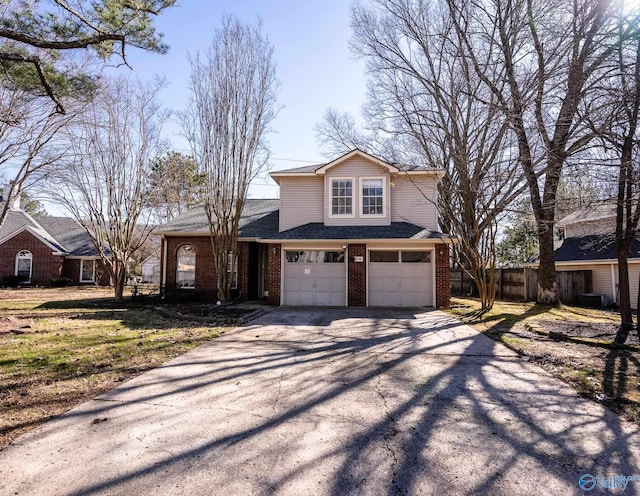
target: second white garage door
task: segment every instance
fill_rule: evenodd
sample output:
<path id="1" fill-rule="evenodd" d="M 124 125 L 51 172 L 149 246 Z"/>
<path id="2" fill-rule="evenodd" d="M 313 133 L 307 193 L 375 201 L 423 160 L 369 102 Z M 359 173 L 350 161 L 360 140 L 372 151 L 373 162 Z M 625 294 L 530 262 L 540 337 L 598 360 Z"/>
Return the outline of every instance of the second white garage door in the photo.
<path id="1" fill-rule="evenodd" d="M 295 251 L 287 250 L 285 253 L 283 285 L 284 283 L 283 300 L 284 305 L 344 306 L 346 302 L 346 270 L 343 251 Z"/>
<path id="2" fill-rule="evenodd" d="M 369 251 L 368 278 L 368 306 L 433 306 L 433 271 L 430 251 Z"/>

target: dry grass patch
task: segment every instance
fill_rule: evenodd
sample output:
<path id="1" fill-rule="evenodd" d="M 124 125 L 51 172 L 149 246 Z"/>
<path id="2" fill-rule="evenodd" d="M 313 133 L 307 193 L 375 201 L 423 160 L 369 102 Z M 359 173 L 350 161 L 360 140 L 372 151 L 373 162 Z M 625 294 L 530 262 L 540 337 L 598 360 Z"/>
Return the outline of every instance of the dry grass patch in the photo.
<path id="1" fill-rule="evenodd" d="M 611 311 L 566 306 L 556 307 L 546 307 L 528 303 L 498 301 L 490 312 L 483 313 L 477 300 L 471 299 L 453 298 L 450 313 L 489 336 L 516 351 L 525 359 L 536 363 L 551 373 L 574 386 L 580 393 L 603 403 L 632 421 L 640 424 L 640 352 L 636 351 L 609 349 L 591 344 L 558 340 L 532 332 L 529 325 L 538 326 L 548 331 L 609 342 L 613 340 L 619 324 L 619 315 Z M 640 343 L 635 329 L 630 335 L 628 343 L 636 345 Z"/>
<path id="2" fill-rule="evenodd" d="M 222 329 L 208 326 L 202 323 L 169 318 L 150 308 L 139 306 L 129 300 L 117 305 L 112 298 L 112 291 L 97 288 L 65 289 L 34 289 L 0 290 L 0 396 L 0 449 L 24 432 L 88 399 L 93 397 L 140 373 L 153 368 L 219 335 Z"/>

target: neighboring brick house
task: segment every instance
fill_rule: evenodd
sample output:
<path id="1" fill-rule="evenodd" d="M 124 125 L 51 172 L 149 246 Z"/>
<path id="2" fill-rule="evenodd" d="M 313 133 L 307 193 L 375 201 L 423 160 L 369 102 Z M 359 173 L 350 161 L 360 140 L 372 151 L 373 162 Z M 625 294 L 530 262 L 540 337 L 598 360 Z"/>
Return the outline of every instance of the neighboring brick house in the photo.
<path id="1" fill-rule="evenodd" d="M 234 274 L 239 297 L 249 299 L 265 299 L 275 305 L 358 306 L 420 306 L 447 307 L 450 299 L 449 268 L 450 237 L 438 231 L 437 184 L 445 173 L 441 170 L 415 168 L 403 169 L 355 149 L 332 162 L 270 173 L 280 188 L 280 200 L 247 200 L 243 212 Z M 216 280 L 206 215 L 202 208 L 195 208 L 154 231 L 162 239 L 161 285 L 166 293 L 178 289 L 198 289 L 215 294 Z"/>
<path id="2" fill-rule="evenodd" d="M 73 284 L 88 284 L 109 285 L 109 277 L 103 269 L 90 237 L 75 220 L 70 218 L 45 216 L 34 218 L 14 205 L 8 212 L 4 222 L 0 227 L 0 280 L 18 277 L 22 280 L 22 284 L 44 286 L 50 285 L 53 279 L 63 277 L 70 278 Z"/>

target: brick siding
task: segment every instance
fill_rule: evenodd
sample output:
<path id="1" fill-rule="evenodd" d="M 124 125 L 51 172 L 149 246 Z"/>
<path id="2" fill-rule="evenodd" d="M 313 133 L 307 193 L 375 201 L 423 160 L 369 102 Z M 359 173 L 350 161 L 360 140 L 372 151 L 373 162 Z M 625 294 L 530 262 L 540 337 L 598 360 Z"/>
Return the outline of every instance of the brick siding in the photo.
<path id="1" fill-rule="evenodd" d="M 438 244 L 436 247 L 436 289 L 436 308 L 446 308 L 450 306 L 451 287 L 450 286 L 450 267 L 449 246 L 444 244 Z"/>
<path id="2" fill-rule="evenodd" d="M 367 266 L 366 257 L 366 244 L 350 244 L 347 251 L 348 261 L 348 306 L 366 306 L 367 297 L 366 292 L 366 270 Z M 363 257 L 361 262 L 355 262 L 353 258 L 357 256 Z"/>
<path id="3" fill-rule="evenodd" d="M 267 246 L 269 251 L 268 254 L 269 259 L 268 262 L 268 292 L 267 303 L 273 305 L 280 305 L 281 291 L 281 244 L 271 244 Z"/>
<path id="4" fill-rule="evenodd" d="M 0 277 L 5 276 L 11 276 L 15 275 L 15 271 L 16 255 L 23 250 L 28 250 L 32 255 L 32 264 L 31 285 L 49 285 L 52 277 L 61 277 L 64 257 L 51 254 L 54 250 L 28 231 L 24 231 L 4 242 L 0 248 Z"/>
<path id="5" fill-rule="evenodd" d="M 217 280 L 213 250 L 210 237 L 206 236 L 167 236 L 167 253 L 162 252 L 162 256 L 166 258 L 166 281 L 163 281 L 165 290 L 170 292 L 176 290 L 176 270 L 178 250 L 185 245 L 190 245 L 194 248 L 196 257 L 195 262 L 195 289 L 215 296 L 217 292 Z M 241 298 L 245 298 L 248 293 L 249 277 L 249 243 L 239 241 L 238 246 L 238 290 Z"/>

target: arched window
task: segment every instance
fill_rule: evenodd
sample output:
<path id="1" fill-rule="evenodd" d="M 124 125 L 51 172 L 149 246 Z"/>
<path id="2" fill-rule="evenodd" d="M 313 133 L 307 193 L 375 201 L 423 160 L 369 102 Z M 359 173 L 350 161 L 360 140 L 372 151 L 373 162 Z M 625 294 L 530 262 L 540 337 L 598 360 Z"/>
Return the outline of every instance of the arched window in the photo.
<path id="1" fill-rule="evenodd" d="M 192 245 L 185 245 L 180 247 L 177 253 L 176 278 L 176 285 L 180 288 L 195 288 L 195 266 L 196 254 Z"/>
<path id="2" fill-rule="evenodd" d="M 30 282 L 32 273 L 32 253 L 26 250 L 22 250 L 16 255 L 15 270 L 15 275 L 20 278 L 21 278 L 23 282 Z"/>

